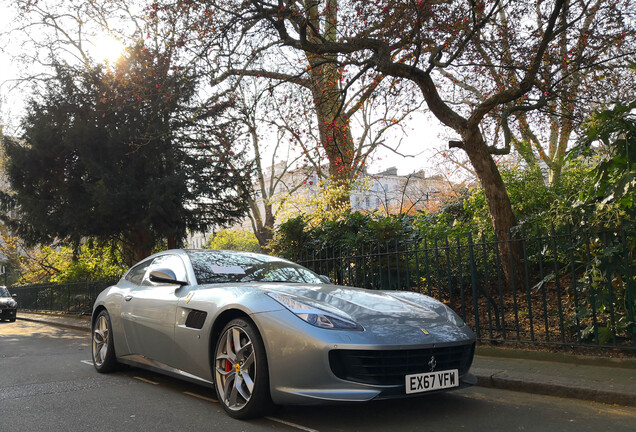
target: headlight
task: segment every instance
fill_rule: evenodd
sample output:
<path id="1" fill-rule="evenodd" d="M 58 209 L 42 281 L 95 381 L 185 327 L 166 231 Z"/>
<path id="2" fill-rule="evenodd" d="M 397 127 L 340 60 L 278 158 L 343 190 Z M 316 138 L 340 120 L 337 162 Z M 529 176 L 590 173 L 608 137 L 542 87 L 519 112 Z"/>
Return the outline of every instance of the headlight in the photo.
<path id="1" fill-rule="evenodd" d="M 303 320 L 310 324 L 320 328 L 331 329 L 361 330 L 360 326 L 352 320 L 301 302 L 288 295 L 270 292 L 268 295 Z"/>
<path id="2" fill-rule="evenodd" d="M 17 302 L 13 300 L 9 300 L 7 303 L 8 306 L 12 308 L 16 306 L 17 306 Z"/>
<path id="3" fill-rule="evenodd" d="M 462 327 L 466 325 L 462 318 L 449 307 L 445 305 L 444 306 L 446 313 L 447 319 L 452 323 L 458 327 Z"/>

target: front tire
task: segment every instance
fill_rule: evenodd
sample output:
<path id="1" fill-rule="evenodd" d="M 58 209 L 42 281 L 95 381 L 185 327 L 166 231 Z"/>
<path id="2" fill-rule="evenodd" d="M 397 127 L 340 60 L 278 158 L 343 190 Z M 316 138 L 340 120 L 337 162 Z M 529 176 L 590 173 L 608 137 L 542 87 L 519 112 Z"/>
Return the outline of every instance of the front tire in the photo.
<path id="1" fill-rule="evenodd" d="M 225 326 L 216 344 L 214 365 L 215 387 L 219 402 L 230 416 L 237 419 L 247 419 L 265 415 L 272 407 L 269 385 L 269 378 L 266 354 L 262 338 L 254 324 L 246 319 L 234 319 Z"/>
<path id="2" fill-rule="evenodd" d="M 101 373 L 107 373 L 116 370 L 118 365 L 115 354 L 112 332 L 112 324 L 107 310 L 102 310 L 98 315 L 94 322 L 92 329 L 92 353 L 93 363 L 96 370 Z"/>

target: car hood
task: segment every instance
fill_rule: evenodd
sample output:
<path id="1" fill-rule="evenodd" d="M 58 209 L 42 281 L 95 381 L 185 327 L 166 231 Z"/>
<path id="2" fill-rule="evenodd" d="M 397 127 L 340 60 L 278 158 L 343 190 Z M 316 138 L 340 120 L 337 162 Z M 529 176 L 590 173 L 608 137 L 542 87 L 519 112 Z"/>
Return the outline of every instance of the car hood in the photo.
<path id="1" fill-rule="evenodd" d="M 382 339 L 404 342 L 416 338 L 439 343 L 473 338 L 472 333 L 455 314 L 440 302 L 430 297 L 416 293 L 400 291 L 379 291 L 333 285 L 264 284 L 258 287 L 265 291 L 287 294 L 302 302 L 351 319 L 361 325 L 365 330 Z"/>

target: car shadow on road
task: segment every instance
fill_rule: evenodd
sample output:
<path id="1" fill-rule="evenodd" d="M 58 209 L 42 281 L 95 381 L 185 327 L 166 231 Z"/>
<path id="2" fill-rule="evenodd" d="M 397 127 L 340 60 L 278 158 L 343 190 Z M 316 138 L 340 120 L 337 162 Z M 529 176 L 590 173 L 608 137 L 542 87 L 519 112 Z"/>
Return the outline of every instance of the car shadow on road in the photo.
<path id="1" fill-rule="evenodd" d="M 475 396 L 471 388 L 454 391 L 424 395 L 402 399 L 395 399 L 355 403 L 336 403 L 324 405 L 300 406 L 279 406 L 265 419 L 253 419 L 247 423 L 266 425 L 270 421 L 288 424 L 297 429 L 314 431 L 340 430 L 353 431 L 390 431 L 396 429 L 396 420 L 400 426 L 399 430 L 422 430 L 421 425 L 425 422 L 447 422 L 461 428 L 463 424 L 463 418 L 469 418 L 473 414 L 486 412 L 493 409 L 492 402 Z M 215 389 L 201 386 L 143 369 L 124 366 L 118 375 L 160 385 L 167 390 L 191 395 L 208 401 L 217 407 Z M 457 415 L 458 411 L 462 412 L 461 416 Z"/>
<path id="2" fill-rule="evenodd" d="M 320 430 L 330 430 L 363 431 L 377 430 L 392 431 L 399 423 L 399 430 L 421 430 L 422 425 L 430 421 L 436 422 L 446 419 L 457 419 L 458 410 L 462 411 L 462 416 L 470 417 L 472 412 L 483 412 L 493 406 L 487 401 L 470 398 L 465 394 L 469 389 L 457 391 L 425 395 L 403 399 L 398 399 L 353 403 L 313 406 L 290 406 L 280 407 L 274 416 L 281 419 L 308 427 L 320 425 Z M 461 428 L 461 421 L 456 425 Z"/>

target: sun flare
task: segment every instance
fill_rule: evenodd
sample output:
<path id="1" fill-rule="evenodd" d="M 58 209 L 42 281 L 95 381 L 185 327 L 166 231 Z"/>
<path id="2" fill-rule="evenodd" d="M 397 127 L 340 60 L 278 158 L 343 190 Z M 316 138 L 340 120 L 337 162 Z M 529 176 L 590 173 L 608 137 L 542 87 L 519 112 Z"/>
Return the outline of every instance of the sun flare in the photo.
<path id="1" fill-rule="evenodd" d="M 125 49 L 125 45 L 118 39 L 110 35 L 103 34 L 98 36 L 92 41 L 93 55 L 96 60 L 100 62 L 114 63 L 121 57 Z"/>

